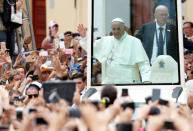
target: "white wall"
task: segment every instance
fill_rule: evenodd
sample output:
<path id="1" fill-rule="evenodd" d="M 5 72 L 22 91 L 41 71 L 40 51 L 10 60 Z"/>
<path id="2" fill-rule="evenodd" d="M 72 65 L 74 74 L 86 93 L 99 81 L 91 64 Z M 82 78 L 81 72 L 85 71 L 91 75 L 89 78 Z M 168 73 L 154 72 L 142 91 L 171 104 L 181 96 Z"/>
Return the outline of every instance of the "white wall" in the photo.
<path id="1" fill-rule="evenodd" d="M 130 15 L 131 17 L 130 10 L 130 0 L 94 0 L 94 29 L 96 29 L 94 33 L 94 38 L 103 36 L 108 35 L 111 30 L 111 23 L 112 19 L 117 18 L 117 17 L 121 18 L 125 21 L 126 25 L 126 26 L 130 27 Z"/>
<path id="2" fill-rule="evenodd" d="M 105 0 L 94 0 L 94 10 L 93 8 L 94 12 L 94 24 L 93 22 L 94 26 L 94 31 L 93 29 L 94 33 L 94 38 L 104 36 L 105 34 Z"/>
<path id="3" fill-rule="evenodd" d="M 50 20 L 54 20 L 58 22 L 59 24 L 59 33 L 63 33 L 66 31 L 70 31 L 68 30 L 75 32 L 77 31 L 77 28 L 78 24 L 84 24 L 87 28 L 88 22 L 88 0 L 76 0 L 77 2 L 77 6 L 75 9 L 74 4 L 75 0 L 46 0 L 46 13 L 47 29 L 48 29 L 48 25 Z M 49 5 L 53 2 L 54 2 L 54 6 L 53 7 Z M 48 32 L 48 30 L 46 31 Z M 51 7 L 53 8 L 50 8 Z"/>
<path id="4" fill-rule="evenodd" d="M 108 35 L 110 31 L 111 33 L 111 21 L 115 18 L 119 17 L 119 18 L 123 19 L 124 23 L 125 21 L 126 26 L 130 27 L 130 19 L 131 21 L 130 16 L 131 16 L 130 11 L 130 0 L 106 0 L 106 6 L 105 4 L 106 10 L 106 20 L 105 18 L 106 26 L 106 32 L 104 32 Z"/>

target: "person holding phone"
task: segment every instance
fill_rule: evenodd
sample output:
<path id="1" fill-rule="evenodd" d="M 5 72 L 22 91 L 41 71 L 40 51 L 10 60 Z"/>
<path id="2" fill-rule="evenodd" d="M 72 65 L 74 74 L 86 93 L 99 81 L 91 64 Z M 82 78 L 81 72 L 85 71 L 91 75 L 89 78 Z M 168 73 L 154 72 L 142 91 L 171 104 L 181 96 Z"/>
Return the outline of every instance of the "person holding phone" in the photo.
<path id="1" fill-rule="evenodd" d="M 52 20 L 51 22 L 50 20 L 49 27 L 49 36 L 44 39 L 42 43 L 42 48 L 43 48 L 47 50 L 48 49 L 57 49 L 59 46 L 59 36 L 57 34 L 59 27 L 58 23 L 57 22 Z"/>
<path id="2" fill-rule="evenodd" d="M 125 22 L 120 18 L 115 18 L 112 22 L 112 30 L 113 36 L 107 36 L 95 41 L 94 44 L 94 48 L 93 53 L 95 58 L 101 63 L 102 63 L 102 84 L 126 84 L 146 82 L 149 81 L 150 73 L 150 67 L 149 60 L 140 40 L 132 36 L 128 35 L 125 31 Z"/>

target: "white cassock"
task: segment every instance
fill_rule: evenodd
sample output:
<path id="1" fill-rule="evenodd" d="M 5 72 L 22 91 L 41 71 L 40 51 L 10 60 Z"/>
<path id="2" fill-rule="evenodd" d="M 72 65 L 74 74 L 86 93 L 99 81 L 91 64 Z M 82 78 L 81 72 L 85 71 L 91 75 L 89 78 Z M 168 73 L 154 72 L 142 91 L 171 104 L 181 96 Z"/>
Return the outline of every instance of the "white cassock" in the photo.
<path id="1" fill-rule="evenodd" d="M 150 81 L 150 75 L 151 71 L 150 68 L 149 60 L 144 49 L 140 40 L 134 37 L 129 35 L 125 32 L 125 33 L 120 40 L 117 40 L 114 36 L 110 36 L 104 37 L 99 40 L 96 40 L 94 44 L 94 51 L 93 53 L 95 58 L 99 60 L 102 64 L 102 84 L 123 84 L 140 83 L 146 81 Z M 140 76 L 141 73 L 141 78 Z"/>

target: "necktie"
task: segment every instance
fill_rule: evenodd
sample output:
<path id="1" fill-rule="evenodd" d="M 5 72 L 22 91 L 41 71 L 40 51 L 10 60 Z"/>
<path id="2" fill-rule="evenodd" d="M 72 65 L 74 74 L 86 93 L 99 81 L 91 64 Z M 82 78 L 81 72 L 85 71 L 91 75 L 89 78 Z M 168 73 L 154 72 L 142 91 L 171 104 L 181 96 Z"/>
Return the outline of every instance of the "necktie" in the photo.
<path id="1" fill-rule="evenodd" d="M 164 43 L 163 36 L 163 32 L 162 34 L 163 28 L 161 27 L 158 29 L 160 30 L 159 37 L 158 49 L 158 53 L 157 56 L 162 55 L 163 55 L 163 47 Z"/>

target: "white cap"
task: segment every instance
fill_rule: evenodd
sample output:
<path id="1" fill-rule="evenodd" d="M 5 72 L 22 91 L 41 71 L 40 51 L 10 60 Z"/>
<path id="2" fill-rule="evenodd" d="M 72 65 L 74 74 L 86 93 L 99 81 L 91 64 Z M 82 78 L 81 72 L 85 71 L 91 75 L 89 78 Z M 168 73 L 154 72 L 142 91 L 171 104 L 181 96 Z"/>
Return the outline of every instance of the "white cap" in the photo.
<path id="1" fill-rule="evenodd" d="M 64 33 L 60 34 L 59 33 L 59 37 L 60 41 L 62 39 L 64 39 Z"/>
<path id="2" fill-rule="evenodd" d="M 26 86 L 24 90 L 23 95 L 26 95 L 26 90 L 32 85 L 36 85 L 40 90 L 42 88 L 42 84 L 37 81 L 34 81 L 32 82 L 27 85 Z"/>
<path id="3" fill-rule="evenodd" d="M 114 22 L 120 22 L 124 24 L 126 23 L 120 18 L 116 18 L 112 20 L 112 24 Z"/>
<path id="4" fill-rule="evenodd" d="M 58 23 L 56 21 L 52 20 L 49 22 L 49 27 L 53 27 L 54 25 L 58 25 Z"/>

